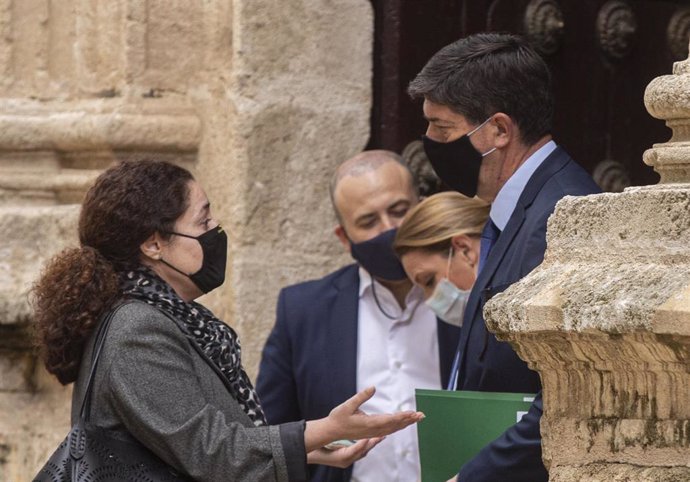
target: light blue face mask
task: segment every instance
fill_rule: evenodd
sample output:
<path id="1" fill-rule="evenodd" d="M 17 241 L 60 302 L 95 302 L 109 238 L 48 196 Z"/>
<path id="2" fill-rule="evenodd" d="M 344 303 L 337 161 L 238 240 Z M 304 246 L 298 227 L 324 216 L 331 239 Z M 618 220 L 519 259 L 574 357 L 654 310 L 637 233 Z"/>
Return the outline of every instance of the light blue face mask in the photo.
<path id="1" fill-rule="evenodd" d="M 453 257 L 453 248 L 451 247 L 448 258 L 448 263 L 446 276 L 438 282 L 431 296 L 425 302 L 438 318 L 449 324 L 460 327 L 463 322 L 465 308 L 470 294 L 470 290 L 461 290 L 448 279 L 451 261 Z"/>

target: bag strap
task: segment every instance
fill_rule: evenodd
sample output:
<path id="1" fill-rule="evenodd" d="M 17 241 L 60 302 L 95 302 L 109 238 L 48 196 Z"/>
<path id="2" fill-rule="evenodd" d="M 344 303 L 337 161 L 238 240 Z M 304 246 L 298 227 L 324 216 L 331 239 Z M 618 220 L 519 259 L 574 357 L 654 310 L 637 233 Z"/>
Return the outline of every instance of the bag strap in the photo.
<path id="1" fill-rule="evenodd" d="M 80 419 L 86 421 L 89 419 L 93 385 L 96 370 L 107 332 L 112 319 L 117 311 L 124 305 L 130 303 L 127 301 L 120 301 L 107 311 L 102 320 L 99 324 L 94 345 L 90 370 L 80 411 Z"/>

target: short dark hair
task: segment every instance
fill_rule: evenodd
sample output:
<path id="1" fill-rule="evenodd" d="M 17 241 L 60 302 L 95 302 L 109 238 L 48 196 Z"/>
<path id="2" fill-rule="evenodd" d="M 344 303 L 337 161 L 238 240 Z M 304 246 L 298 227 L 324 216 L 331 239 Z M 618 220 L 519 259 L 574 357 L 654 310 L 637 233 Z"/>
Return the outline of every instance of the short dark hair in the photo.
<path id="1" fill-rule="evenodd" d="M 475 124 L 479 124 L 498 111 L 510 116 L 519 128 L 522 142 L 529 146 L 551 132 L 553 115 L 553 96 L 551 90 L 551 76 L 547 65 L 536 51 L 521 37 L 509 34 L 489 33 L 479 33 L 456 41 L 444 47 L 432 57 L 407 88 L 411 98 L 425 98 L 435 103 L 445 105 Z"/>

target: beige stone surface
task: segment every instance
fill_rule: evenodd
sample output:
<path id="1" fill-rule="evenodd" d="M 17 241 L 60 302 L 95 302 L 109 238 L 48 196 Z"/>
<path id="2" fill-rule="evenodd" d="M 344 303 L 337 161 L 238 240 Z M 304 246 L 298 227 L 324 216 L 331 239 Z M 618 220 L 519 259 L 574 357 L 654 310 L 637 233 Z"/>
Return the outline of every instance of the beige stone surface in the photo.
<path id="1" fill-rule="evenodd" d="M 0 206 L 0 231 L 3 235 L 3 241 L 0 245 L 0 272 L 4 273 L 0 280 L 0 481 L 28 481 L 38 465 L 65 435 L 69 429 L 69 412 L 71 387 L 63 387 L 42 369 L 31 347 L 30 334 L 30 311 L 27 294 L 45 262 L 52 256 L 66 247 L 76 244 L 76 228 L 79 205 L 36 207 Z"/>
<path id="2" fill-rule="evenodd" d="M 71 385 L 63 388 L 56 379 L 48 374 L 39 366 L 35 366 L 35 371 L 32 375 L 32 391 L 8 391 L 0 390 L 0 480 L 10 482 L 18 482 L 31 480 L 38 470 L 68 433 L 70 428 L 69 412 L 71 405 Z"/>
<path id="3" fill-rule="evenodd" d="M 253 378 L 265 338 L 274 320 L 275 301 L 280 287 L 293 282 L 323 275 L 348 260 L 332 232 L 335 225 L 327 190 L 328 180 L 337 163 L 363 149 L 368 139 L 369 125 L 373 15 L 369 2 L 362 0 L 331 2 L 316 0 L 284 1 L 234 2 L 232 68 L 221 111 L 215 111 L 212 122 L 219 122 L 212 137 L 201 145 L 198 172 L 211 197 L 216 212 L 229 230 L 231 266 L 225 286 L 208 297 L 211 304 L 238 329 L 243 345 L 243 360 Z"/>
<path id="4" fill-rule="evenodd" d="M 0 325 L 23 325 L 29 323 L 30 313 L 27 295 L 34 281 L 39 274 L 44 263 L 54 255 L 66 247 L 76 245 L 77 241 L 76 229 L 79 210 L 78 205 L 66 205 L 62 206 L 28 207 L 0 207 L 0 232 L 4 234 L 0 247 L 0 271 L 3 275 L 0 279 Z"/>
<path id="5" fill-rule="evenodd" d="M 593 464 L 582 467 L 572 468 L 568 467 L 562 468 L 557 468 L 550 473 L 550 482 L 557 482 L 678 482 L 685 482 L 690 480 L 690 468 L 686 467 L 663 468 L 659 467 L 640 467 L 634 464 L 622 464 L 613 466 L 602 464 Z"/>
<path id="6" fill-rule="evenodd" d="M 690 59 L 674 64 L 673 75 L 662 76 L 652 80 L 646 89 L 644 99 L 645 105 L 652 116 L 666 121 L 667 126 L 671 128 L 673 132 L 671 139 L 663 144 L 656 144 L 650 149 L 645 152 L 643 158 L 645 163 L 654 167 L 661 177 L 660 183 L 675 183 L 690 182 L 690 167 L 688 163 L 688 152 L 690 152 Z"/>
<path id="7" fill-rule="evenodd" d="M 328 178 L 338 162 L 361 151 L 368 141 L 371 92 L 373 13 L 369 0 L 300 0 L 285 2 L 274 0 L 60 0 L 0 0 L 0 232 L 0 266 L 4 275 L 0 282 L 0 329 L 7 343 L 0 345 L 0 481 L 28 480 L 68 429 L 69 388 L 62 388 L 38 367 L 29 346 L 30 313 L 25 296 L 42 263 L 61 248 L 76 242 L 75 223 L 83 193 L 102 170 L 118 159 L 147 156 L 167 159 L 190 167 L 207 191 L 215 214 L 229 230 L 230 254 L 226 285 L 201 300 L 238 330 L 242 341 L 244 364 L 253 377 L 264 341 L 273 323 L 277 291 L 284 285 L 322 275 L 348 261 L 331 230 L 335 227 L 327 191 Z"/>

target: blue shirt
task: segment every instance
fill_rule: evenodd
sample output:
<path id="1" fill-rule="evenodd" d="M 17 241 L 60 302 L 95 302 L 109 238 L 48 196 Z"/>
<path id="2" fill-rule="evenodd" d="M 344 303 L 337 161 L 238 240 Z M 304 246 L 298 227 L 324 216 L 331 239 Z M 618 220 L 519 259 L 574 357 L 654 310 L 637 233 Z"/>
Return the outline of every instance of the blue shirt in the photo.
<path id="1" fill-rule="evenodd" d="M 557 146 L 555 142 L 551 140 L 541 147 L 528 158 L 505 183 L 498 193 L 491 206 L 490 217 L 496 226 L 503 232 L 509 220 L 526 185 L 536 170 L 549 155 L 555 150 Z"/>

